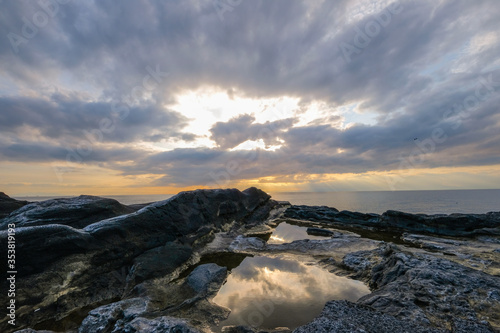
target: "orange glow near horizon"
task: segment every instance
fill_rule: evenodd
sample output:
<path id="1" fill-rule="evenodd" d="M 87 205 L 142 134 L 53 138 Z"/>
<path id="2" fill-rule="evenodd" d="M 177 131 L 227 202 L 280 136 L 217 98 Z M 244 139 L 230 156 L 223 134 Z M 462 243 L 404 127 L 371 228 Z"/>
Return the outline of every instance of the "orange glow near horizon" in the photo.
<path id="1" fill-rule="evenodd" d="M 382 171 L 374 171 L 357 174 L 353 173 L 337 174 L 306 174 L 266 176 L 255 179 L 233 180 L 219 184 L 203 184 L 188 186 L 154 186 L 150 184 L 162 176 L 149 174 L 125 176 L 116 171 L 94 166 L 77 166 L 72 170 L 63 173 L 60 182 L 51 164 L 35 165 L 23 163 L 1 163 L 3 178 L 0 184 L 0 190 L 11 196 L 70 196 L 83 194 L 96 195 L 138 195 L 161 194 L 175 194 L 179 192 L 212 187 L 225 188 L 237 188 L 241 190 L 254 186 L 269 193 L 284 192 L 324 192 L 345 191 L 412 190 L 467 189 L 488 189 L 497 188 L 500 183 L 500 165 L 475 167 L 444 167 L 432 169 L 421 169 Z"/>

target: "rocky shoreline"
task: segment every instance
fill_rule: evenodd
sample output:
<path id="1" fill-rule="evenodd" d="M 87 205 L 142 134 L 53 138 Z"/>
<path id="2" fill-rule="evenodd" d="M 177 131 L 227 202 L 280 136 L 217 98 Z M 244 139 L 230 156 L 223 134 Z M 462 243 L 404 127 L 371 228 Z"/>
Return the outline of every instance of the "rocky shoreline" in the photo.
<path id="1" fill-rule="evenodd" d="M 15 327 L 9 324 L 8 308 L 2 306 L 0 332 L 285 332 L 455 332 L 500 332 L 500 211 L 481 214 L 428 215 L 389 211 L 381 215 L 342 211 L 330 207 L 296 206 L 274 200 L 261 190 L 250 188 L 241 192 L 235 189 L 182 192 L 167 200 L 144 205 L 125 206 L 114 200 L 89 196 L 29 203 L 15 200 L 0 193 L 0 240 L 7 245 L 10 227 L 15 224 L 16 264 Z M 365 282 L 371 292 L 354 302 L 339 299 L 328 302 L 319 316 L 299 327 L 263 329 L 249 325 L 221 327 L 219 323 L 229 316 L 230 309 L 218 305 L 212 301 L 231 272 L 245 256 L 291 254 L 305 256 L 334 274 Z M 267 240 L 271 232 L 282 222 L 304 226 L 309 234 L 322 236 L 326 239 L 302 239 L 280 244 L 271 244 Z M 1 304 L 8 304 L 9 281 L 2 281 Z M 7 258 L 7 246 L 1 246 L 0 257 Z"/>

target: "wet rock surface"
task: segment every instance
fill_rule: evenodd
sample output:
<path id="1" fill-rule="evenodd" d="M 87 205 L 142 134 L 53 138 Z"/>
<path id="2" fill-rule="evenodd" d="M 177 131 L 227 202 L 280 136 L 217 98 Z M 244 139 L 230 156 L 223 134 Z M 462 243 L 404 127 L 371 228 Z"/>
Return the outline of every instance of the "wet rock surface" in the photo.
<path id="1" fill-rule="evenodd" d="M 426 215 L 389 211 L 381 215 L 342 211 L 326 206 L 296 206 L 271 200 L 269 195 L 255 188 L 240 192 L 234 189 L 183 192 L 167 200 L 143 205 L 126 206 L 110 199 L 86 196 L 35 203 L 13 203 L 19 206 L 0 221 L 1 226 L 13 222 L 16 226 L 16 259 L 20 268 L 16 278 L 16 328 L 8 325 L 5 309 L 0 320 L 0 332 L 11 332 L 190 332 L 498 332 L 500 327 L 500 212 L 477 214 Z M 278 327 L 266 330 L 247 326 L 220 327 L 220 323 L 229 316 L 230 310 L 213 303 L 213 299 L 231 272 L 245 257 L 257 255 L 305 257 L 308 263 L 320 266 L 336 274 L 363 281 L 370 287 L 371 293 L 353 302 L 339 300 L 327 302 L 321 314 L 310 322 L 296 328 Z M 309 228 L 307 233 L 329 237 L 324 239 L 301 239 L 279 244 L 268 244 L 269 234 L 281 221 Z M 3 245 L 9 235 L 5 228 L 0 234 Z M 0 206 L 10 200 L 0 194 Z M 6 257 L 6 248 L 1 248 L 0 257 Z M 7 302 L 4 292 L 0 297 L 2 304 Z M 1 288 L 8 288 L 4 280 Z"/>
<path id="2" fill-rule="evenodd" d="M 109 218 L 131 213 L 135 211 L 134 209 L 121 204 L 117 200 L 83 195 L 75 198 L 65 198 L 48 200 L 40 202 L 33 202 L 25 205 L 14 212 L 0 223 L 0 230 L 6 230 L 8 223 L 14 223 L 16 228 L 54 224 L 70 226 L 76 228 L 82 228 L 90 224 Z"/>
<path id="3" fill-rule="evenodd" d="M 166 278 L 165 284 L 180 266 L 194 259 L 193 252 L 211 240 L 216 232 L 263 222 L 275 204 L 266 193 L 253 188 L 241 192 L 235 189 L 221 190 L 200 190 L 181 193 L 167 200 L 151 204 L 135 212 L 90 223 L 81 229 L 62 224 L 56 224 L 51 220 L 46 224 L 28 226 L 16 225 L 16 261 L 19 267 L 16 277 L 16 301 L 19 305 L 16 312 L 16 320 L 21 326 L 41 329 L 53 326 L 79 309 L 121 299 L 131 298 L 139 294 L 143 297 L 148 297 L 141 288 L 144 283 L 157 278 Z M 38 203 L 37 207 L 48 207 L 46 215 L 40 210 L 40 216 L 57 215 L 51 207 L 54 201 Z M 3 309 L 0 327 L 1 332 L 14 330 L 8 325 L 6 313 Z M 8 231 L 0 231 L 1 244 L 7 243 Z M 1 247 L 0 256 L 7 258 L 7 247 Z M 7 290 L 7 280 L 1 283 L 3 290 Z M 2 293 L 1 300 L 6 305 L 6 293 Z M 68 201 L 58 200 L 57 205 Z M 81 197 L 68 202 L 79 201 Z"/>

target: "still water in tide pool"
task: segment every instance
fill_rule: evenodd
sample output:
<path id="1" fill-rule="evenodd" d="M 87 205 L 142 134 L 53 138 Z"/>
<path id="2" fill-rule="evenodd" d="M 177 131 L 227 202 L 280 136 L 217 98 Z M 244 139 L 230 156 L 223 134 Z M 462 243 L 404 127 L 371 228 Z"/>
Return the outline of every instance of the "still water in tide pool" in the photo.
<path id="1" fill-rule="evenodd" d="M 285 222 L 282 222 L 274 229 L 267 243 L 270 244 L 276 244 L 289 243 L 295 241 L 295 240 L 310 239 L 320 240 L 325 239 L 329 239 L 332 237 L 316 236 L 307 234 L 307 228 L 290 224 Z"/>
<path id="2" fill-rule="evenodd" d="M 280 257 L 271 257 L 261 256 L 245 258 L 240 265 L 232 270 L 225 283 L 213 300 L 217 304 L 232 309 L 228 319 L 220 323 L 219 328 L 230 325 L 246 325 L 264 329 L 271 329 L 277 327 L 286 327 L 293 329 L 310 321 L 320 314 L 327 301 L 344 299 L 354 301 L 370 292 L 367 286 L 362 282 L 338 276 L 323 269 L 312 263 L 307 263 L 290 255 Z"/>

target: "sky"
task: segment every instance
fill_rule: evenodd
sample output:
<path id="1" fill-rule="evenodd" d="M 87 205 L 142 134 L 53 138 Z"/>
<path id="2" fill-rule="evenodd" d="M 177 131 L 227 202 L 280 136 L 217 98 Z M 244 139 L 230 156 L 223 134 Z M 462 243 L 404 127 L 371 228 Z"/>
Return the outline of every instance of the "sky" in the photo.
<path id="1" fill-rule="evenodd" d="M 344 0 L 332 1 L 280 0 L 267 1 L 251 0 L 149 1 L 2 0 L 0 6 L 0 190 L 12 196 L 43 195 L 164 194 L 199 188 L 244 188 L 255 186 L 269 192 L 472 189 L 500 188 L 500 7 L 497 0 L 380 0 Z"/>

